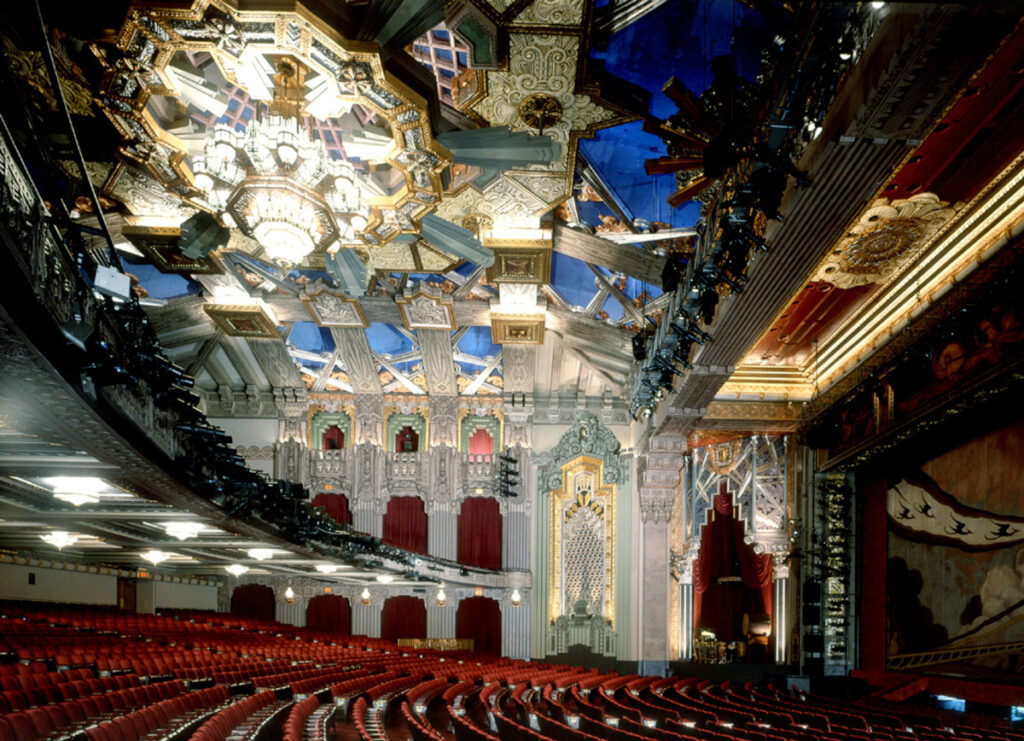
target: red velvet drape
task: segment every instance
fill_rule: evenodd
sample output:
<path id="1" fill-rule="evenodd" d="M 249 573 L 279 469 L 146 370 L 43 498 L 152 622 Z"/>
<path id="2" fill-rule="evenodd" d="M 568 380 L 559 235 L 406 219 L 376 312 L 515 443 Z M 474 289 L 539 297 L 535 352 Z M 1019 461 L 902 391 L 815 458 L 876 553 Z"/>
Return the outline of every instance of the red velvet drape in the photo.
<path id="1" fill-rule="evenodd" d="M 231 615 L 262 621 L 275 621 L 275 596 L 271 587 L 257 584 L 239 585 L 234 589 L 231 599 Z"/>
<path id="2" fill-rule="evenodd" d="M 497 600 L 485 597 L 464 598 L 459 604 L 456 615 L 456 637 L 460 639 L 469 638 L 474 640 L 474 651 L 490 655 L 501 655 L 501 611 Z"/>
<path id="3" fill-rule="evenodd" d="M 418 452 L 418 434 L 410 426 L 404 426 L 396 433 L 395 444 L 395 448 L 396 452 Z"/>
<path id="4" fill-rule="evenodd" d="M 393 497 L 389 501 L 383 520 L 382 541 L 413 552 L 427 554 L 427 519 L 422 500 L 418 497 Z"/>
<path id="5" fill-rule="evenodd" d="M 349 600 L 341 596 L 324 594 L 313 597 L 308 603 L 306 613 L 306 627 L 315 630 L 330 632 L 339 635 L 351 635 L 351 611 Z"/>
<path id="6" fill-rule="evenodd" d="M 773 612 L 773 564 L 770 554 L 756 554 L 744 541 L 744 525 L 734 517 L 731 497 L 723 486 L 721 492 L 714 498 L 712 520 L 703 527 L 699 555 L 694 567 L 694 626 L 714 630 L 720 640 L 732 641 L 744 638 L 742 631 L 742 618 L 744 613 L 753 616 L 765 612 L 771 619 Z M 721 577 L 740 577 L 738 582 L 720 582 Z"/>
<path id="7" fill-rule="evenodd" d="M 320 493 L 311 502 L 312 507 L 319 507 L 324 509 L 334 520 L 340 524 L 352 524 L 352 515 L 348 504 L 348 500 L 346 496 L 342 494 Z"/>
<path id="8" fill-rule="evenodd" d="M 422 600 L 416 597 L 408 596 L 395 596 L 387 599 L 384 604 L 381 617 L 381 638 L 385 640 L 396 641 L 401 638 L 426 638 L 426 608 Z"/>
<path id="9" fill-rule="evenodd" d="M 471 460 L 486 461 L 490 461 L 493 454 L 493 440 L 490 434 L 485 429 L 481 428 L 473 432 L 469 438 L 469 453 Z"/>
<path id="10" fill-rule="evenodd" d="M 462 564 L 491 569 L 501 569 L 502 531 L 502 519 L 498 503 L 494 498 L 470 497 L 463 501 L 457 525 L 457 560 Z"/>
<path id="11" fill-rule="evenodd" d="M 344 434 L 337 425 L 332 425 L 324 431 L 322 438 L 322 448 L 325 450 L 344 449 Z"/>

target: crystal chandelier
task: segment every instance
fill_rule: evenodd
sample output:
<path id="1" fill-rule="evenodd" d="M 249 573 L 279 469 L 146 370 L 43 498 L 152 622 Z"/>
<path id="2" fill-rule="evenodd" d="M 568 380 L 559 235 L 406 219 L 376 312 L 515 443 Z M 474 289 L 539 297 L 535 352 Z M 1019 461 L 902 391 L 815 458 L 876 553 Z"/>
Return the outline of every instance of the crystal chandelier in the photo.
<path id="1" fill-rule="evenodd" d="M 347 160 L 332 160 L 321 141 L 313 139 L 309 131 L 301 125 L 301 88 L 297 83 L 297 72 L 289 62 L 280 63 L 270 113 L 255 120 L 241 133 L 224 124 L 216 125 L 205 141 L 203 153 L 192 161 L 195 184 L 228 227 L 236 227 L 262 246 L 270 260 L 289 268 L 314 252 L 335 252 L 343 246 L 359 243 L 358 234 L 364 230 L 372 214 L 352 165 Z"/>

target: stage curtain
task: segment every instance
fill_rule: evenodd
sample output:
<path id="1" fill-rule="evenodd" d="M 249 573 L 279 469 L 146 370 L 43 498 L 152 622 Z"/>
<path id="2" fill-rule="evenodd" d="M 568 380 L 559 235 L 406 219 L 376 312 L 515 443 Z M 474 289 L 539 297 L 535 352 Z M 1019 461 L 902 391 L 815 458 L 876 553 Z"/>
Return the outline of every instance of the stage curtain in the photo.
<path id="1" fill-rule="evenodd" d="M 494 498 L 470 497 L 463 501 L 457 524 L 457 560 L 462 564 L 490 569 L 501 569 L 502 533 L 502 519 L 498 503 Z"/>
<path id="2" fill-rule="evenodd" d="M 231 599 L 231 615 L 263 621 L 275 621 L 275 596 L 271 587 L 257 584 L 239 585 L 234 589 Z"/>
<path id="3" fill-rule="evenodd" d="M 742 618 L 744 612 L 752 617 L 764 613 L 771 618 L 773 611 L 773 563 L 770 554 L 756 554 L 744 541 L 744 524 L 735 518 L 731 496 L 724 491 L 714 497 L 710 521 L 703 527 L 698 558 L 694 566 L 694 624 L 698 629 L 705 628 L 714 631 L 720 640 L 732 641 L 743 639 Z M 739 577 L 734 581 L 720 581 L 723 577 Z"/>
<path id="4" fill-rule="evenodd" d="M 458 606 L 456 616 L 456 637 L 460 639 L 473 639 L 475 652 L 496 656 L 501 654 L 501 612 L 499 603 L 493 599 L 485 597 L 464 598 Z"/>
<path id="5" fill-rule="evenodd" d="M 306 613 L 306 627 L 315 630 L 319 630 L 339 635 L 351 635 L 351 610 L 348 598 L 337 595 L 324 594 L 313 597 L 308 603 Z"/>
<path id="6" fill-rule="evenodd" d="M 427 554 L 427 520 L 422 501 L 419 497 L 393 497 L 389 501 L 383 520 L 383 528 L 382 541 L 413 552 Z"/>
<path id="7" fill-rule="evenodd" d="M 384 604 L 381 619 L 381 638 L 390 641 L 396 641 L 402 638 L 426 639 L 426 609 L 422 600 L 416 597 L 408 596 L 395 596 L 387 599 Z"/>
<path id="8" fill-rule="evenodd" d="M 314 498 L 310 504 L 314 507 L 319 507 L 325 509 L 327 513 L 339 524 L 352 524 L 352 515 L 348 504 L 348 500 L 346 496 L 341 494 L 321 493 Z"/>
<path id="9" fill-rule="evenodd" d="M 322 438 L 322 448 L 326 450 L 344 449 L 344 434 L 337 425 L 332 425 L 324 431 Z"/>
<path id="10" fill-rule="evenodd" d="M 490 461 L 493 454 L 493 440 L 490 434 L 484 429 L 480 428 L 473 432 L 469 438 L 469 454 L 474 461 Z"/>

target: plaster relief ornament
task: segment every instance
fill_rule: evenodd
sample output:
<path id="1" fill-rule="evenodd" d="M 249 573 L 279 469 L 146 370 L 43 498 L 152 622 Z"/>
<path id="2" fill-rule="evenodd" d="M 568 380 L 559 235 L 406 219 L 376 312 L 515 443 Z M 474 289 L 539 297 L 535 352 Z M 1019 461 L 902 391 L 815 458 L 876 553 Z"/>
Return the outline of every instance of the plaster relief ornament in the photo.
<path id="1" fill-rule="evenodd" d="M 361 262 L 386 270 L 416 264 L 418 223 L 441 202 L 441 173 L 451 162 L 450 152 L 434 140 L 426 101 L 383 66 L 378 47 L 341 38 L 334 26 L 298 3 L 292 11 L 239 10 L 223 0 L 193 0 L 192 4 L 134 2 L 113 44 L 97 43 L 92 47 L 105 72 L 95 100 L 123 137 L 119 154 L 154 178 L 172 200 L 214 213 L 227 226 L 251 239 L 234 247 L 283 265 L 331 269 L 336 254 L 355 250 Z M 391 259 L 373 259 L 373 252 L 405 235 Z M 187 126 L 172 112 L 188 110 Z M 142 68 L 146 74 L 125 73 Z"/>
<path id="2" fill-rule="evenodd" d="M 881 283 L 894 274 L 942 229 L 959 210 L 959 205 L 951 207 L 932 193 L 921 193 L 906 199 L 893 200 L 879 199 L 870 206 L 849 233 L 836 244 L 828 257 L 812 277 L 811 281 L 823 281 L 844 289 L 875 283 Z"/>
<path id="3" fill-rule="evenodd" d="M 358 302 L 328 291 L 321 286 L 314 291 L 307 291 L 299 296 L 309 312 L 320 326 L 328 327 L 332 326 L 345 327 L 365 328 L 369 325 Z"/>

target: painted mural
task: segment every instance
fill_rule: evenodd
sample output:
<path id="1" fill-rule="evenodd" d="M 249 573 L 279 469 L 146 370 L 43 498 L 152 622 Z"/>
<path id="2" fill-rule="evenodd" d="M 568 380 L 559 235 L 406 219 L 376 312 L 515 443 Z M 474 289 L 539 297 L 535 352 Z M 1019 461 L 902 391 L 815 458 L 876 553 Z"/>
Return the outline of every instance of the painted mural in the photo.
<path id="1" fill-rule="evenodd" d="M 1024 669 L 1024 506 L 1018 503 L 1024 500 L 1024 417 L 1012 423 L 963 444 L 931 460 L 920 469 L 890 481 L 887 502 L 889 528 L 887 575 L 887 651 L 891 669 L 935 671 L 942 663 L 1018 672 Z"/>

